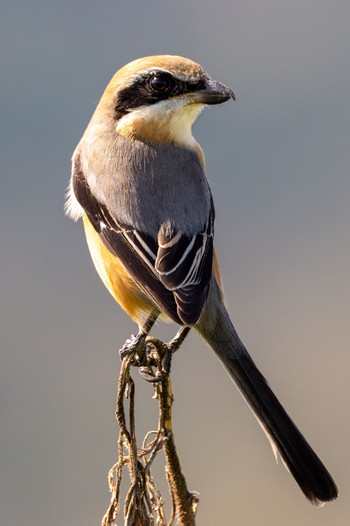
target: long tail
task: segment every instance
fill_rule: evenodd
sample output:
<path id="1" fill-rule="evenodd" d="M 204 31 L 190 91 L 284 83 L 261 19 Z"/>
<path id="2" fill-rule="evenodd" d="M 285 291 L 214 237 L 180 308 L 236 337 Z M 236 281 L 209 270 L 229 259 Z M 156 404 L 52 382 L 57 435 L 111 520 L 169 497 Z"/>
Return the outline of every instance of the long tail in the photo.
<path id="1" fill-rule="evenodd" d="M 285 465 L 292 475 L 309 501 L 315 505 L 321 505 L 336 498 L 338 494 L 337 487 L 328 471 L 286 412 L 272 391 L 267 382 L 256 366 L 239 338 L 219 297 L 218 291 L 214 290 L 211 295 L 211 299 L 195 329 L 206 341 L 223 363 L 267 435 L 275 454 L 277 449 Z"/>

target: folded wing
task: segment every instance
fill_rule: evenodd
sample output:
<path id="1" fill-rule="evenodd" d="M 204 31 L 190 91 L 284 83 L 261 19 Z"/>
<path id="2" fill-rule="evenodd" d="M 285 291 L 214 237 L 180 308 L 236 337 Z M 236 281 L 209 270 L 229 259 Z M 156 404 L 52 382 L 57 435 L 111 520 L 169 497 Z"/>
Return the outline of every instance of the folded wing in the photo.
<path id="1" fill-rule="evenodd" d="M 105 204 L 100 202 L 93 194 L 82 171 L 77 168 L 73 175 L 73 189 L 75 196 L 108 249 L 119 258 L 141 290 L 149 296 L 161 310 L 177 323 L 184 325 L 193 325 L 198 321 L 207 297 L 212 268 L 214 207 L 211 207 L 207 223 L 202 231 L 190 236 L 172 227 L 169 221 L 160 226 L 157 239 L 150 235 L 135 228 L 131 225 L 122 224 L 112 215 Z"/>

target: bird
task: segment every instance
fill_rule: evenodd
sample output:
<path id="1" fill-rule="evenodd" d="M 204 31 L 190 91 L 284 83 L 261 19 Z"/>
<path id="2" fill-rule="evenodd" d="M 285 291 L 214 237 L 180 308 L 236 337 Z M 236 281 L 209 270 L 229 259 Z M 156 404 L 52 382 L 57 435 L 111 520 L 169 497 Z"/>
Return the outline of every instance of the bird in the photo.
<path id="1" fill-rule="evenodd" d="M 236 99 L 233 91 L 225 85 L 212 79 L 203 67 L 190 59 L 173 55 L 156 55 L 134 60 L 117 71 L 107 86 L 86 129 L 73 154 L 71 177 L 66 198 L 66 213 L 75 221 L 82 219 L 89 251 L 99 276 L 113 297 L 142 330 L 147 319 L 153 322 L 158 318 L 178 324 L 184 337 L 191 328 L 199 334 L 219 358 L 253 412 L 269 441 L 277 460 L 277 452 L 306 497 L 314 505 L 319 506 L 338 497 L 338 489 L 329 472 L 284 409 L 238 336 L 226 308 L 219 262 L 214 243 L 215 212 L 212 195 L 206 174 L 204 152 L 192 135 L 192 126 L 205 106 L 219 104 Z"/>

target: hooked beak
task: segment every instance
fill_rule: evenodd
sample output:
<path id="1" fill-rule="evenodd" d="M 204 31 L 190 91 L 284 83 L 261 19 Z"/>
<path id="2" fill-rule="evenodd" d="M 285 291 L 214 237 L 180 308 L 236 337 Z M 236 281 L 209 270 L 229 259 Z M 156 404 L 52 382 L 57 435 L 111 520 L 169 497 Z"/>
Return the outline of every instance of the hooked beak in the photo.
<path id="1" fill-rule="evenodd" d="M 225 85 L 213 80 L 209 80 L 205 89 L 198 91 L 191 92 L 190 95 L 191 100 L 195 103 L 207 104 L 210 105 L 219 104 L 231 99 L 235 100 L 235 96 L 233 91 Z"/>

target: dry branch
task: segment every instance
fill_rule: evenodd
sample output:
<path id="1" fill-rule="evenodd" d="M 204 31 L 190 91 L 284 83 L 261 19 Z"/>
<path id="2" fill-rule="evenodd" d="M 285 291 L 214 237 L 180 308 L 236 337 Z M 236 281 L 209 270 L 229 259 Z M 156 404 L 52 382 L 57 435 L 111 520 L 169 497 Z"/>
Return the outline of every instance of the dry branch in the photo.
<path id="1" fill-rule="evenodd" d="M 108 479 L 111 496 L 110 505 L 102 521 L 102 526 L 116 526 L 120 508 L 120 490 L 125 468 L 128 469 L 130 481 L 123 508 L 124 526 L 171 526 L 176 519 L 177 526 L 194 526 L 198 499 L 195 493 L 189 492 L 177 453 L 172 426 L 172 411 L 173 397 L 169 371 L 172 354 L 179 348 L 189 329 L 181 329 L 175 339 L 167 344 L 157 339 L 147 336 L 158 314 L 154 312 L 148 319 L 141 332 L 126 343 L 120 352 L 122 364 L 119 377 L 116 404 L 116 416 L 119 426 L 118 451 L 118 461 L 110 470 Z M 137 366 L 143 377 L 153 385 L 154 398 L 158 401 L 158 427 L 156 431 L 148 431 L 140 448 L 137 444 L 135 414 L 135 385 L 130 372 L 131 366 Z M 151 469 L 154 460 L 160 451 L 164 451 L 165 461 L 165 472 L 168 483 L 172 507 L 171 517 L 167 523 L 165 516 L 163 498 L 156 485 Z"/>

